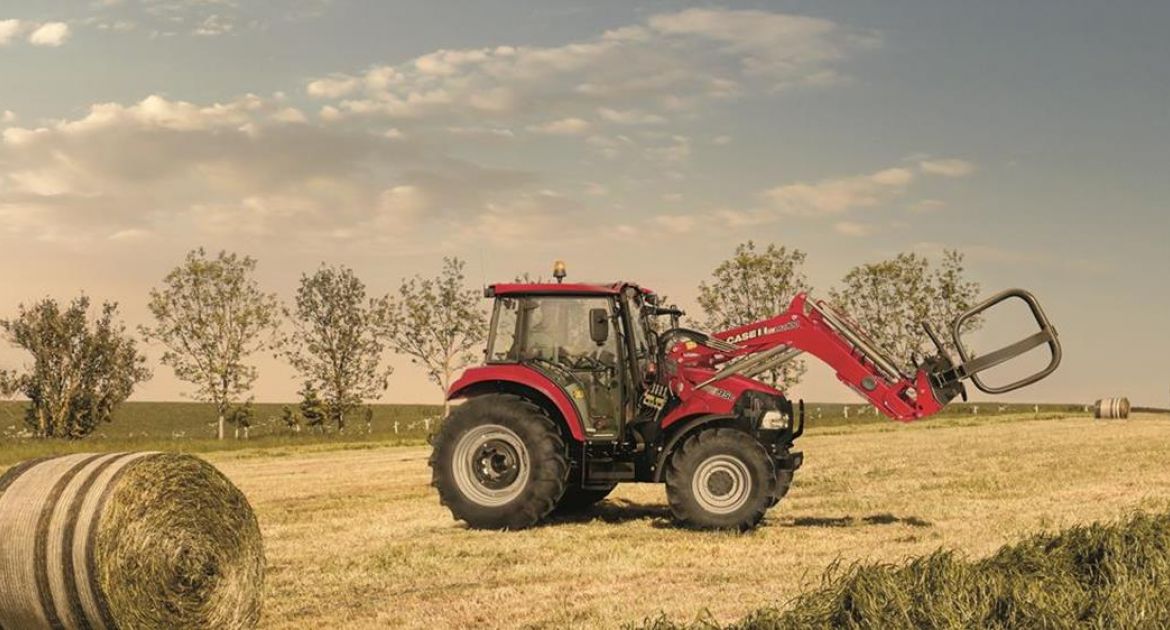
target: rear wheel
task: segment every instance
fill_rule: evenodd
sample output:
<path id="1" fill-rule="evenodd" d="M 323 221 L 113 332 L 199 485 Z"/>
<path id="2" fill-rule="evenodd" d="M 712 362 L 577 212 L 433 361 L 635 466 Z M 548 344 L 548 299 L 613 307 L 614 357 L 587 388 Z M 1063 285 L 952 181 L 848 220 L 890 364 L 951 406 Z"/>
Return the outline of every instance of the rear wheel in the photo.
<path id="1" fill-rule="evenodd" d="M 554 510 L 560 513 L 569 513 L 582 511 L 605 499 L 613 490 L 616 486 L 612 485 L 605 488 L 584 488 L 574 485 L 568 488 Z"/>
<path id="2" fill-rule="evenodd" d="M 761 444 L 751 435 L 739 430 L 724 428 L 709 428 L 689 437 L 671 457 L 666 474 L 667 494 L 673 516 L 685 525 L 707 529 L 725 529 L 746 530 L 756 526 L 777 497 L 777 477 L 774 464 Z"/>
<path id="3" fill-rule="evenodd" d="M 493 394 L 474 398 L 456 408 L 443 424 L 435 440 L 430 462 L 433 486 L 437 488 L 442 504 L 450 509 L 454 517 L 475 528 L 496 529 L 519 529 L 530 527 L 552 511 L 565 492 L 568 470 L 568 464 L 565 445 L 555 425 L 542 408 L 521 397 L 503 394 Z"/>

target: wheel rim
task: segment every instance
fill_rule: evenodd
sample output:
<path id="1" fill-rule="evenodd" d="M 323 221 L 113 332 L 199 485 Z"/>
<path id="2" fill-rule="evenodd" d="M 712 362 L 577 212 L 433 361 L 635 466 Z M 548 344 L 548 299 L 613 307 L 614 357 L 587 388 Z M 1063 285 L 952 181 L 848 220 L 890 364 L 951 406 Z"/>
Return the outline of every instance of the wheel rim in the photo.
<path id="1" fill-rule="evenodd" d="M 458 488 L 470 500 L 482 506 L 501 506 L 516 498 L 527 484 L 530 472 L 528 452 L 519 436 L 508 427 L 491 424 L 474 427 L 463 435 L 456 444 L 452 465 L 453 476 Z"/>
<path id="2" fill-rule="evenodd" d="M 724 514 L 736 511 L 747 503 L 751 490 L 751 478 L 746 465 L 740 459 L 727 455 L 716 455 L 708 458 L 699 464 L 692 479 L 692 492 L 700 506 L 709 513 Z"/>

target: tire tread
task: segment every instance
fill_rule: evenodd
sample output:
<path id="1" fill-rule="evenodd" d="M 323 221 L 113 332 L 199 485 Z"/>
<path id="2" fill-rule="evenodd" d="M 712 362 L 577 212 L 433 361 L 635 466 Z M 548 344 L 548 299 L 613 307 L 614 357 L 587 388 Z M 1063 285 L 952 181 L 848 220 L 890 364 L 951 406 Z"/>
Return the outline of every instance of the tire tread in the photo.
<path id="1" fill-rule="evenodd" d="M 552 512 L 565 492 L 569 473 L 569 463 L 565 442 L 553 420 L 542 407 L 523 397 L 513 394 L 484 394 L 467 401 L 454 410 L 438 430 L 428 463 L 432 471 L 431 485 L 437 489 L 441 505 L 450 510 L 455 518 L 467 522 L 472 528 L 513 530 L 531 527 Z M 533 443 L 527 444 L 532 476 L 529 486 L 517 499 L 503 506 L 492 508 L 475 505 L 465 499 L 450 475 L 449 455 L 462 430 L 474 425 L 485 415 L 500 423 L 535 424 L 534 431 L 523 431 L 522 440 L 529 433 L 534 434 Z"/>

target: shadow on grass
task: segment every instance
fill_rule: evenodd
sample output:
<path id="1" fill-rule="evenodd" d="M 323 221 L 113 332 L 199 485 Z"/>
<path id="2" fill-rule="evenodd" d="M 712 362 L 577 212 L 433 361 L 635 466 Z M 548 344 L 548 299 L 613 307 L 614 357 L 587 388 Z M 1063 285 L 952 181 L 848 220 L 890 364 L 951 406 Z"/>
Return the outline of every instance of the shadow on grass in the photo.
<path id="1" fill-rule="evenodd" d="M 548 525 L 572 523 L 585 523 L 597 520 L 612 524 L 644 520 L 652 520 L 655 526 L 668 525 L 675 528 L 669 508 L 661 505 L 648 505 L 632 502 L 624 499 L 610 498 L 589 507 L 570 512 L 555 512 L 543 522 Z"/>
<path id="2" fill-rule="evenodd" d="M 871 525 L 891 525 L 900 524 L 915 527 L 930 527 L 934 525 L 929 521 L 913 516 L 899 517 L 889 513 L 881 513 L 857 518 L 852 516 L 834 517 L 796 517 L 789 523 L 781 523 L 782 527 L 806 527 L 837 528 Z"/>

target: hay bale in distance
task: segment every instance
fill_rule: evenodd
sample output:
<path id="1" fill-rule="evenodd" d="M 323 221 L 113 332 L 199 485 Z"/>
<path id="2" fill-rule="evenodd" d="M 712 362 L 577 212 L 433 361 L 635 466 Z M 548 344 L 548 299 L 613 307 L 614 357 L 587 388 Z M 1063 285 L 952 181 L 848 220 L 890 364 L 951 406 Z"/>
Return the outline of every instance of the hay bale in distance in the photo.
<path id="1" fill-rule="evenodd" d="M 19 464 L 0 477 L 0 625 L 7 630 L 50 628 L 252 628 L 259 622 L 262 604 L 265 563 L 258 522 L 245 497 L 225 476 L 201 459 L 185 455 L 150 453 L 74 454 Z"/>
<path id="2" fill-rule="evenodd" d="M 1101 419 L 1123 419 L 1128 418 L 1131 408 L 1129 400 L 1125 397 L 1115 398 L 1098 399 L 1094 405 L 1094 418 Z"/>

